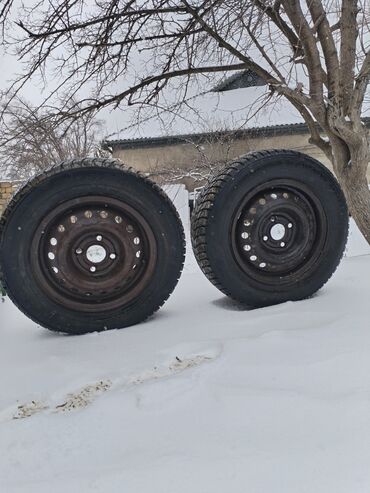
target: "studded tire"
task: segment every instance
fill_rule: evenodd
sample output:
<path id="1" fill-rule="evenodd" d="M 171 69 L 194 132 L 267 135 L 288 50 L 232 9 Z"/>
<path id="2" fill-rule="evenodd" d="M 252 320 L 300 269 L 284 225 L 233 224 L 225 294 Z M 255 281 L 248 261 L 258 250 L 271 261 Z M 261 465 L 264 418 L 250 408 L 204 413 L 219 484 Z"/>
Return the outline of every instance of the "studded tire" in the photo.
<path id="1" fill-rule="evenodd" d="M 248 306 L 261 307 L 292 300 L 300 300 L 311 296 L 327 282 L 337 268 L 343 254 L 348 234 L 348 212 L 344 196 L 335 178 L 329 170 L 316 160 L 304 154 L 288 150 L 274 150 L 250 153 L 231 163 L 208 183 L 197 202 L 192 217 L 192 243 L 195 256 L 201 269 L 210 281 L 223 293 Z"/>
<path id="2" fill-rule="evenodd" d="M 51 330 L 75 334 L 127 327 L 143 321 L 161 307 L 175 287 L 180 276 L 184 260 L 184 232 L 178 215 L 172 203 L 160 188 L 134 171 L 123 167 L 119 160 L 97 158 L 67 161 L 33 179 L 15 195 L 3 215 L 0 225 L 0 277 L 9 297 L 30 319 Z"/>

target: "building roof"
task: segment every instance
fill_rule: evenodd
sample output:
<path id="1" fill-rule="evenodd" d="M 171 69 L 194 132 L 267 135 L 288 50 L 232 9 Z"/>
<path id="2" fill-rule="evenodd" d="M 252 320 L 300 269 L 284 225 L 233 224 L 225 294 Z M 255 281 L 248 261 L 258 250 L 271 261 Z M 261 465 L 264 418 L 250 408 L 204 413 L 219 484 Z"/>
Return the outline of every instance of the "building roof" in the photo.
<path id="1" fill-rule="evenodd" d="M 241 88 L 261 86 L 265 86 L 266 82 L 253 71 L 249 69 L 236 73 L 231 76 L 227 78 L 212 89 L 212 92 L 223 92 Z"/>
<path id="2" fill-rule="evenodd" d="M 294 124 L 288 124 L 250 128 L 250 129 L 231 130 L 225 131 L 197 133 L 168 136 L 127 139 L 109 140 L 103 141 L 102 145 L 103 149 L 121 150 L 154 147 L 192 143 L 193 144 L 200 144 L 206 142 L 207 140 L 228 137 L 235 139 L 267 137 L 283 135 L 305 134 L 309 132 L 307 125 L 304 123 L 298 123 Z M 370 117 L 367 117 L 362 120 L 369 129 L 370 127 Z"/>

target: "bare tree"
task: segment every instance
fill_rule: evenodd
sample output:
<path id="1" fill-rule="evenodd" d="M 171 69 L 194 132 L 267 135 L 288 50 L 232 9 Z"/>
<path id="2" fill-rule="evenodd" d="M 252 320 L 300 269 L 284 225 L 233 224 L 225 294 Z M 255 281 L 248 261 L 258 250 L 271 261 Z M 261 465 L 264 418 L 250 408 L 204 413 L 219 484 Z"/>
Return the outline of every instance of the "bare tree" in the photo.
<path id="1" fill-rule="evenodd" d="M 155 104 L 166 89 L 176 89 L 179 101 L 185 98 L 194 78 L 201 82 L 203 77 L 247 68 L 251 69 L 265 81 L 275 95 L 285 97 L 300 113 L 310 129 L 312 142 L 320 148 L 330 160 L 345 193 L 350 210 L 364 236 L 370 244 L 370 194 L 366 176 L 369 160 L 368 131 L 360 120 L 370 76 L 369 18 L 369 0 L 252 0 L 245 2 L 232 0 L 152 0 L 145 2 L 130 0 L 102 0 L 86 3 L 81 0 L 34 0 L 32 7 L 21 9 L 18 24 L 21 33 L 14 42 L 21 60 L 28 61 L 28 68 L 14 88 L 19 89 L 31 75 L 44 70 L 46 62 L 53 60 L 52 67 L 61 71 L 62 81 L 55 91 L 70 84 L 70 97 L 76 97 L 94 81 L 95 85 L 90 97 L 78 97 L 79 105 L 60 108 L 60 117 L 72 118 L 112 105 Z M 4 0 L 3 19 L 8 13 L 14 0 Z"/>
<path id="2" fill-rule="evenodd" d="M 18 99 L 4 109 L 5 116 L 0 127 L 0 166 L 10 178 L 15 178 L 21 180 L 26 179 L 43 170 L 66 159 L 74 157 L 84 157 L 98 154 L 102 152 L 99 141 L 102 123 L 96 119 L 94 113 L 86 113 L 71 122 L 66 121 L 58 125 L 54 125 L 53 121 L 57 118 L 52 110 L 40 110 L 22 100 Z"/>

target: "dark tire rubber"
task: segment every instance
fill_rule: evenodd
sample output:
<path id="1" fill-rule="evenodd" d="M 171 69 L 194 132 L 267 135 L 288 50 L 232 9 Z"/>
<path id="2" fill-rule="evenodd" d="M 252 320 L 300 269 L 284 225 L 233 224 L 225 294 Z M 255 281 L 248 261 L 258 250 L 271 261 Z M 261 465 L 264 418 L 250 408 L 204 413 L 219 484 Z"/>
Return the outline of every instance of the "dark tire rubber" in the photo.
<path id="1" fill-rule="evenodd" d="M 9 204 L 1 219 L 0 226 L 0 277 L 8 295 L 18 308 L 31 319 L 37 323 L 51 330 L 73 334 L 78 334 L 127 327 L 143 321 L 161 307 L 173 291 L 181 274 L 185 252 L 185 244 L 183 228 L 176 209 L 165 193 L 154 183 L 130 169 L 124 168 L 120 161 L 112 159 L 88 158 L 63 162 L 60 166 L 52 168 L 33 179 L 16 194 Z M 124 203 L 147 222 L 150 228 L 150 234 L 155 246 L 155 256 L 152 269 L 141 289 L 124 305 L 100 309 L 98 304 L 91 304 L 81 311 L 71 307 L 69 303 L 58 302 L 47 294 L 38 281 L 30 262 L 30 251 L 35 233 L 44 219 L 62 204 L 68 201 L 78 203 L 81 196 L 88 200 L 90 196 L 111 198 L 116 203 Z M 119 225 L 113 223 L 112 227 L 117 229 Z M 116 222 L 122 222 L 120 216 Z M 145 267 L 144 257 L 141 261 Z"/>
<path id="2" fill-rule="evenodd" d="M 344 196 L 335 178 L 329 170 L 316 160 L 304 154 L 288 150 L 273 150 L 250 153 L 229 164 L 208 183 L 197 202 L 192 217 L 192 228 L 191 233 L 193 250 L 199 266 L 208 279 L 223 293 L 235 300 L 251 307 L 261 307 L 310 297 L 326 283 L 335 271 L 343 255 L 348 235 L 348 212 Z M 266 235 L 261 238 L 260 228 L 267 222 L 268 212 L 264 213 L 263 207 L 274 207 L 273 200 L 269 201 L 270 196 L 283 204 L 274 217 L 302 216 L 301 223 L 297 219 L 296 238 L 292 237 L 292 245 L 281 243 L 288 251 L 280 264 L 275 240 Z M 260 224 L 252 224 L 248 234 L 243 225 L 250 225 L 254 220 L 242 218 L 241 205 L 246 197 L 252 196 L 256 190 L 253 206 L 247 204 L 243 214 L 255 214 L 256 218 L 261 217 Z M 281 190 L 286 182 L 289 191 L 277 197 L 277 193 L 263 194 L 262 190 L 270 184 L 280 183 L 277 189 Z M 269 267 L 267 261 L 248 255 L 255 250 L 276 260 L 269 273 L 264 271 Z M 293 253 L 297 241 L 302 243 L 296 248 L 305 252 L 301 259 L 289 258 L 289 247 Z M 302 226 L 306 220 L 303 212 L 307 209 L 310 222 L 316 225 L 312 232 Z M 286 209 L 283 203 L 284 197 L 292 201 Z M 284 269 L 284 260 L 295 267 Z M 249 242 L 240 247 L 235 245 L 237 241 Z M 264 241 L 270 243 L 270 250 L 265 246 Z M 240 236 L 249 238 L 241 241 Z"/>

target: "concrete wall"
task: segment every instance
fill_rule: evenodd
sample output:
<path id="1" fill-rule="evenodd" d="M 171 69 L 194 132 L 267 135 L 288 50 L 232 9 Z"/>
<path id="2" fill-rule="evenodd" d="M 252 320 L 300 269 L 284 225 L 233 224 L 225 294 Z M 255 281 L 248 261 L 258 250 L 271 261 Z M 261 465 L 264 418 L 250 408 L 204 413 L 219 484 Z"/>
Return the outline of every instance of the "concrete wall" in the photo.
<path id="1" fill-rule="evenodd" d="M 308 154 L 322 162 L 331 169 L 330 163 L 319 149 L 308 142 L 309 134 L 289 134 L 285 135 L 251 137 L 236 139 L 225 142 L 220 141 L 212 142 L 206 142 L 198 146 L 200 152 L 194 144 L 190 142 L 160 146 L 148 146 L 129 149 L 114 149 L 113 156 L 119 158 L 126 164 L 144 173 L 150 174 L 156 181 L 166 182 L 166 176 L 160 174 L 165 170 L 179 169 L 184 171 L 184 175 L 199 163 L 201 154 L 207 155 L 207 162 L 213 163 L 219 161 L 228 161 L 253 150 L 274 149 L 284 148 L 293 149 Z M 14 191 L 20 186 L 20 182 L 0 182 L 0 214 Z M 180 183 L 184 183 L 189 191 L 203 184 L 202 180 L 198 181 L 191 177 L 186 176 L 176 181 Z M 370 166 L 368 172 L 368 178 L 370 183 Z"/>
<path id="2" fill-rule="evenodd" d="M 129 149 L 113 149 L 113 156 L 119 158 L 126 164 L 145 173 L 153 174 L 154 179 L 160 179 L 156 173 L 167 169 L 180 168 L 186 171 L 192 169 L 199 160 L 201 154 L 197 150 L 195 145 L 190 143 L 172 144 L 161 146 L 145 147 Z M 309 136 L 305 134 L 290 134 L 286 135 L 239 139 L 235 139 L 225 145 L 219 142 L 201 144 L 201 152 L 205 154 L 210 162 L 214 162 L 222 160 L 230 160 L 253 150 L 274 149 L 293 149 L 307 154 L 319 160 L 331 169 L 331 165 L 325 156 L 319 149 L 308 142 Z M 191 177 L 186 177 L 178 181 L 184 182 L 190 191 L 203 183 L 196 183 Z M 367 175 L 370 182 L 370 167 Z"/>

